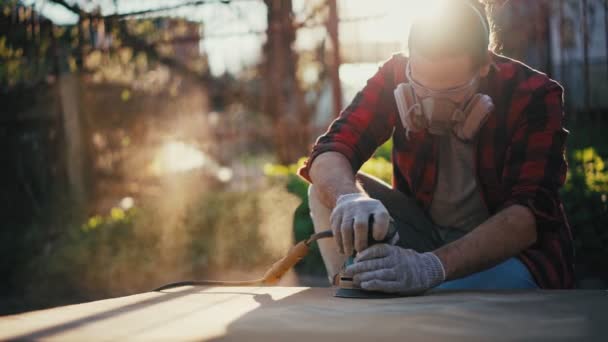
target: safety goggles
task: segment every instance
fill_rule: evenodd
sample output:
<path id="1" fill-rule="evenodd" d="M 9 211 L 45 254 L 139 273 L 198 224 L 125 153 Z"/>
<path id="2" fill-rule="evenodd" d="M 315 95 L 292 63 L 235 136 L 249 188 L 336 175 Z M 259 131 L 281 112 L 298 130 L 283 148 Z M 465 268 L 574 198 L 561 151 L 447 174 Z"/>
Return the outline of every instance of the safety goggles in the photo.
<path id="1" fill-rule="evenodd" d="M 464 101 L 470 97 L 476 90 L 479 79 L 479 77 L 475 76 L 468 82 L 462 85 L 450 88 L 439 90 L 430 89 L 417 82 L 412 76 L 409 60 L 406 69 L 406 76 L 411 84 L 417 97 L 422 98 L 426 98 L 431 97 L 448 99 L 457 102 Z"/>

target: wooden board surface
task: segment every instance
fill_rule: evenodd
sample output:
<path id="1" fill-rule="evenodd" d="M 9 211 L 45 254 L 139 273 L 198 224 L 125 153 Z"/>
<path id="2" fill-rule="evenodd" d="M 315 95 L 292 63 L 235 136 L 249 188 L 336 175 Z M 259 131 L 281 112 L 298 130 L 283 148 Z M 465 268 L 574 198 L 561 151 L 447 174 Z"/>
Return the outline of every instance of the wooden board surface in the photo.
<path id="1" fill-rule="evenodd" d="M 470 341 L 481 340 L 585 340 L 608 340 L 608 291 L 561 291 L 473 292 L 438 291 L 419 297 L 388 299 L 346 299 L 333 297 L 333 288 L 276 287 L 182 287 L 158 293 L 153 292 L 8 316 L 0 317 L 0 339 L 78 341 L 167 340 L 272 341 L 307 342 L 330 341 L 364 341 L 373 342 L 389 340 L 425 341 L 442 340 Z"/>

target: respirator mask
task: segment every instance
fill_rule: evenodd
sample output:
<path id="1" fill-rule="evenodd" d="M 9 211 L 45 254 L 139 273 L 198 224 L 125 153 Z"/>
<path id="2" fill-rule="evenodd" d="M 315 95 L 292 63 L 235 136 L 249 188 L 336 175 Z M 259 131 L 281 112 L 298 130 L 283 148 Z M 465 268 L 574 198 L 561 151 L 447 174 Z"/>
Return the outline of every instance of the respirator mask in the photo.
<path id="1" fill-rule="evenodd" d="M 471 141 L 485 122 L 488 116 L 494 109 L 493 100 L 486 94 L 476 93 L 479 86 L 479 76 L 474 77 L 471 81 L 464 85 L 449 89 L 438 91 L 429 89 L 416 82 L 411 75 L 411 69 L 409 61 L 406 68 L 407 83 L 402 83 L 394 90 L 394 94 L 402 124 L 406 130 L 406 136 L 409 136 L 409 132 L 417 132 L 427 128 L 429 133 L 436 135 L 443 135 L 452 132 L 463 141 Z"/>

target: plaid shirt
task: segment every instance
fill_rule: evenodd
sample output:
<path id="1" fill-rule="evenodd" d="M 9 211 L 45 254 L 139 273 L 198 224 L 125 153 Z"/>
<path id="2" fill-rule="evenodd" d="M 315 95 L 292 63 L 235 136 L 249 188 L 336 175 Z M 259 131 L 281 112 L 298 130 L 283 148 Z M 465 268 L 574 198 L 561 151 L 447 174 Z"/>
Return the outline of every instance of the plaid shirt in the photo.
<path id="1" fill-rule="evenodd" d="M 497 68 L 482 80 L 480 92 L 491 96 L 494 101 L 495 109 L 476 137 L 475 171 L 482 190 L 483 201 L 492 215 L 507 207 L 516 204 L 528 207 L 535 216 L 538 236 L 536 243 L 517 256 L 528 268 L 541 288 L 570 288 L 574 286 L 573 264 L 574 256 L 571 232 L 558 191 L 565 181 L 567 170 L 564 152 L 568 131 L 563 128 L 563 89 L 557 82 L 523 64 L 503 56 L 492 55 Z M 393 55 L 379 70 L 348 106 L 317 141 L 307 162 L 298 173 L 310 182 L 309 168 L 315 158 L 324 152 L 333 151 L 343 154 L 350 162 L 355 172 L 372 156 L 375 150 L 392 136 L 394 145 L 392 154 L 393 168 L 393 188 L 414 197 L 420 206 L 428 210 L 436 183 L 438 147 L 437 140 L 426 131 L 411 132 L 408 140 L 399 118 L 393 91 L 399 83 L 404 82 L 407 58 L 402 55 Z"/>

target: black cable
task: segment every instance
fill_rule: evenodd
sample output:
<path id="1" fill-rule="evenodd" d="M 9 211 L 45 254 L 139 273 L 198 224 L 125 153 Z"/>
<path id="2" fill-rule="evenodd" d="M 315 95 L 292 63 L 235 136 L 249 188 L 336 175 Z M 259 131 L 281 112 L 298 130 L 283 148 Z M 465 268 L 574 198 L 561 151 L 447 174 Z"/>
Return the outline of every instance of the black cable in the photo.
<path id="1" fill-rule="evenodd" d="M 172 288 L 184 286 L 256 286 L 263 285 L 267 281 L 266 277 L 272 277 L 267 274 L 264 278 L 244 281 L 226 281 L 210 280 L 188 281 L 184 281 L 169 283 L 161 286 L 153 290 L 153 292 L 157 292 Z M 317 240 L 327 238 L 333 237 L 333 232 L 330 230 L 326 230 L 311 235 L 304 243 L 308 246 Z M 397 232 L 392 219 L 384 241 L 390 241 L 395 235 Z M 372 230 L 370 229 L 368 237 L 369 241 L 373 241 Z M 370 228 L 373 219 L 373 217 L 370 217 Z M 287 258 L 287 256 L 278 262 L 279 263 Z"/>
<path id="2" fill-rule="evenodd" d="M 172 288 L 184 286 L 244 286 L 263 285 L 265 280 L 263 277 L 259 279 L 243 281 L 226 281 L 210 280 L 188 281 L 182 281 L 170 283 L 161 286 L 153 290 L 153 292 L 157 292 Z M 311 243 L 320 239 L 326 238 L 333 237 L 333 234 L 331 230 L 327 230 L 311 235 L 305 242 L 306 245 L 310 246 Z"/>
<path id="3" fill-rule="evenodd" d="M 169 283 L 161 286 L 153 290 L 153 292 L 157 292 L 172 288 L 186 286 L 242 286 L 261 285 L 264 279 L 255 279 L 257 280 L 245 281 L 221 281 L 211 280 L 189 281 L 184 281 Z"/>

